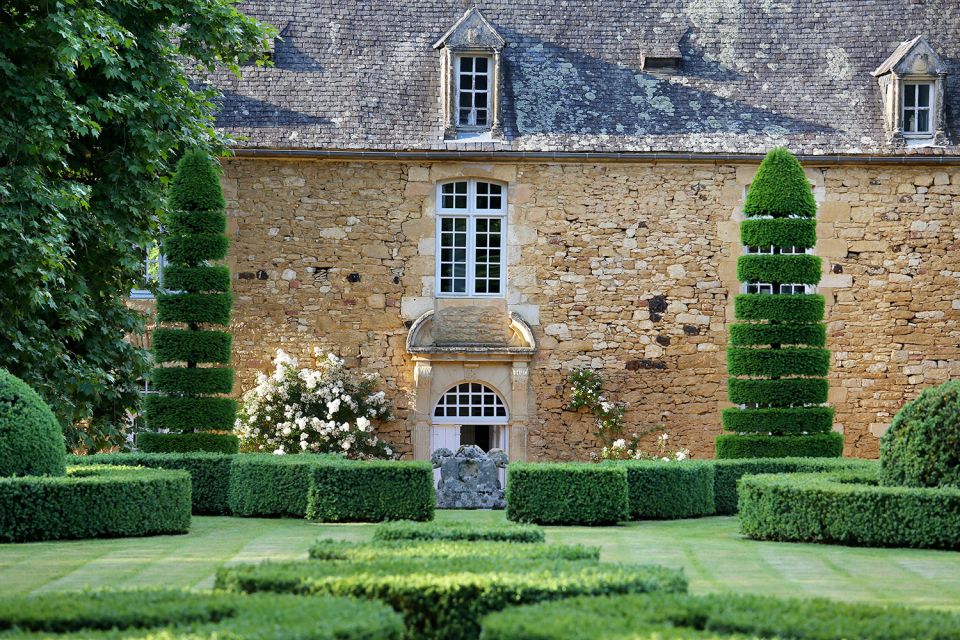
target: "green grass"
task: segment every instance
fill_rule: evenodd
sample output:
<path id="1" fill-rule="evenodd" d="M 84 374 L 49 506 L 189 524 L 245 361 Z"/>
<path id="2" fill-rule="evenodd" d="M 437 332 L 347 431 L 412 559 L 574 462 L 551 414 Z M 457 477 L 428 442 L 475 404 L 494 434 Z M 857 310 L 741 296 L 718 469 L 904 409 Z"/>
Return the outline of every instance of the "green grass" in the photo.
<path id="1" fill-rule="evenodd" d="M 739 592 L 798 597 L 822 596 L 839 600 L 903 604 L 960 610 L 960 553 L 924 550 L 854 548 L 837 546 L 759 542 L 742 539 L 732 516 L 692 520 L 634 523 L 619 528 L 547 527 L 547 541 L 601 546 L 603 560 L 661 564 L 686 570 L 693 593 Z M 194 516 L 191 533 L 181 536 L 0 545 L 0 594 L 74 590 L 90 587 L 118 588 L 151 586 L 211 588 L 215 571 L 221 565 L 264 560 L 306 558 L 309 546 L 320 536 L 351 540 L 369 540 L 374 525 L 326 525 L 291 519 L 276 520 Z M 503 512 L 440 512 L 438 519 L 467 519 L 475 522 L 494 523 L 504 520 Z"/>

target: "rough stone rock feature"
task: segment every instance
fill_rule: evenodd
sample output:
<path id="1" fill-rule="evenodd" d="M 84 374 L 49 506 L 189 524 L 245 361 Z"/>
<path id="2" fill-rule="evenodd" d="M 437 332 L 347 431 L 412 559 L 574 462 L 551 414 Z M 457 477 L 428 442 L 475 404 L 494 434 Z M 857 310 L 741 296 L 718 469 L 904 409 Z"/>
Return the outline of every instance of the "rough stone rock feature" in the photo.
<path id="1" fill-rule="evenodd" d="M 504 491 L 499 480 L 499 468 L 506 467 L 508 460 L 506 453 L 500 449 L 491 449 L 487 454 L 477 445 L 462 445 L 455 453 L 445 447 L 434 451 L 431 457 L 432 466 L 440 469 L 441 475 L 437 488 L 437 507 L 451 509 L 501 509 L 505 507 Z"/>

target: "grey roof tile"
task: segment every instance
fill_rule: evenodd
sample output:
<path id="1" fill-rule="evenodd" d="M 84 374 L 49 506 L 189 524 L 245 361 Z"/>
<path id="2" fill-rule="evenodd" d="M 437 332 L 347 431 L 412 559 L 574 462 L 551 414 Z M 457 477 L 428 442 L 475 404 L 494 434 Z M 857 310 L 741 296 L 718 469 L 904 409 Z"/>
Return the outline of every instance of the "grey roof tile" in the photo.
<path id="1" fill-rule="evenodd" d="M 879 88 L 872 73 L 906 41 L 922 34 L 948 63 L 947 125 L 950 142 L 960 141 L 960 4 L 954 0 L 521 0 L 489 0 L 472 3 L 431 0 L 280 0 L 241 2 L 240 10 L 284 29 L 284 40 L 276 43 L 274 68 L 245 67 L 242 80 L 223 74 L 210 79 L 225 92 L 217 124 L 239 138 L 241 147 L 387 150 L 498 149 L 521 151 L 656 151 L 760 153 L 779 143 L 804 154 L 891 153 L 883 126 Z M 431 47 L 474 3 L 505 40 L 504 143 L 451 144 L 442 138 L 438 53 Z M 653 75 L 640 70 L 643 54 L 678 47 L 684 59 L 679 73 Z M 957 153 L 952 146 L 935 152 Z"/>

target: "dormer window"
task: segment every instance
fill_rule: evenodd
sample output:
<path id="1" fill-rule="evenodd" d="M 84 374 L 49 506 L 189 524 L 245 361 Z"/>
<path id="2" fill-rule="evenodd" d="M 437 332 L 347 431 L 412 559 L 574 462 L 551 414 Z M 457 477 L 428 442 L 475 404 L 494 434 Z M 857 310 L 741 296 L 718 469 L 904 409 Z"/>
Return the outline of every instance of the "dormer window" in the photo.
<path id="1" fill-rule="evenodd" d="M 440 52 L 440 63 L 444 132 L 444 140 L 471 142 L 491 141 L 503 137 L 500 107 L 501 52 L 506 42 L 476 8 L 470 8 L 433 47 Z"/>
<path id="2" fill-rule="evenodd" d="M 932 99 L 934 88 L 932 83 L 905 83 L 903 85 L 903 113 L 902 118 L 904 135 L 911 136 L 928 136 L 933 134 Z"/>
<path id="3" fill-rule="evenodd" d="M 483 56 L 470 56 L 465 55 L 457 57 L 457 97 L 458 127 L 472 127 L 485 128 L 489 126 L 489 92 L 490 58 Z"/>
<path id="4" fill-rule="evenodd" d="M 947 67 L 942 58 L 921 35 L 911 40 L 901 43 L 890 57 L 873 72 L 880 85 L 884 109 L 884 124 L 893 147 L 946 145 L 944 100 L 947 78 Z"/>

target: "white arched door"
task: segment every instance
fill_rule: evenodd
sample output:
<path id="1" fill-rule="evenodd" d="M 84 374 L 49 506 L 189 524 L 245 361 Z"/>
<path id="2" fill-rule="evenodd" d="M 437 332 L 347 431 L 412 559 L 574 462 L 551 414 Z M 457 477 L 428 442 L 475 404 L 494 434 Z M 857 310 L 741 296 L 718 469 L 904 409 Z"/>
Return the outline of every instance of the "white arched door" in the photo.
<path id="1" fill-rule="evenodd" d="M 481 383 L 465 382 L 452 387 L 443 394 L 435 406 L 432 415 L 431 440 L 431 453 L 437 449 L 446 448 L 454 452 L 462 445 L 475 444 L 485 451 L 495 448 L 503 449 L 509 456 L 508 445 L 508 428 L 509 417 L 506 405 L 495 390 Z M 435 472 L 435 480 L 439 479 L 438 468 Z"/>

